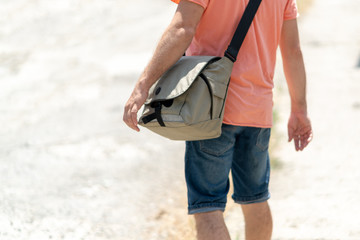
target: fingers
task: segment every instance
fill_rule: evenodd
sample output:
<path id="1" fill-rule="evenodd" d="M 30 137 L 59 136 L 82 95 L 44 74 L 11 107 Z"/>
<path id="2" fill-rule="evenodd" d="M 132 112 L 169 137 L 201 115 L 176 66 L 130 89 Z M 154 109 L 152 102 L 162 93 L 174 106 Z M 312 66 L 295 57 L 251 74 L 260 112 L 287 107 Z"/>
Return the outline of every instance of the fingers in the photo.
<path id="1" fill-rule="evenodd" d="M 125 108 L 123 117 L 123 121 L 132 129 L 139 132 L 140 130 L 137 125 L 137 115 L 138 109 L 136 105 L 134 105 L 131 109 L 131 107 L 127 105 Z"/>
<path id="2" fill-rule="evenodd" d="M 292 142 L 290 141 L 295 138 L 294 137 L 293 131 L 294 130 L 290 129 L 288 131 L 288 142 Z"/>
<path id="3" fill-rule="evenodd" d="M 299 151 L 300 149 L 300 143 L 299 136 L 296 136 L 294 139 L 294 144 L 296 151 Z"/>
<path id="4" fill-rule="evenodd" d="M 294 146 L 296 151 L 301 151 L 306 148 L 312 139 L 312 131 L 311 126 L 307 126 L 307 127 L 301 129 L 297 129 L 290 126 L 288 128 L 288 141 L 294 140 Z"/>
<path id="5" fill-rule="evenodd" d="M 308 143 L 309 143 L 306 138 L 301 138 L 301 146 L 300 150 L 302 151 L 303 149 L 307 147 Z"/>
<path id="6" fill-rule="evenodd" d="M 294 144 L 296 151 L 301 151 L 308 146 L 308 145 L 312 139 L 312 130 L 310 120 L 306 117 L 308 116 L 304 115 L 292 113 L 289 119 L 288 126 L 288 141 L 294 140 Z"/>
<path id="7" fill-rule="evenodd" d="M 131 117 L 132 124 L 134 127 L 133 129 L 139 132 L 140 130 L 137 125 L 138 125 L 137 116 L 138 109 L 137 105 L 134 105 L 133 110 L 132 108 L 130 115 L 131 113 L 130 117 Z"/>
<path id="8" fill-rule="evenodd" d="M 139 110 L 145 102 L 147 98 L 148 94 L 148 89 L 144 89 L 137 84 L 134 89 L 125 106 L 123 120 L 130 128 L 134 130 L 139 132 L 140 130 L 138 127 L 137 114 Z"/>
<path id="9" fill-rule="evenodd" d="M 312 132 L 310 128 L 310 131 L 306 132 L 302 134 L 298 134 L 293 138 L 294 140 L 294 144 L 296 151 L 301 151 L 305 149 L 311 141 L 313 136 L 312 137 Z"/>
<path id="10" fill-rule="evenodd" d="M 295 150 L 297 151 L 301 151 L 306 147 L 308 143 L 305 141 L 303 139 L 300 135 L 298 135 L 294 138 L 294 142 Z"/>

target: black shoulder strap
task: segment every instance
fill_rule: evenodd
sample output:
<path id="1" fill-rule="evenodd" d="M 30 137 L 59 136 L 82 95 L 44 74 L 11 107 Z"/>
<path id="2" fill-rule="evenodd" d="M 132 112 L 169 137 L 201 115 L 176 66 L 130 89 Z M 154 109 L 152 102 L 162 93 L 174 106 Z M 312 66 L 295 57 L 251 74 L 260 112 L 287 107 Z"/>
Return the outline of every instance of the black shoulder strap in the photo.
<path id="1" fill-rule="evenodd" d="M 229 58 L 231 61 L 235 62 L 239 51 L 242 44 L 248 31 L 258 9 L 261 2 L 261 0 L 250 0 L 246 8 L 237 28 L 232 39 L 230 44 L 228 48 L 225 52 L 225 56 Z"/>

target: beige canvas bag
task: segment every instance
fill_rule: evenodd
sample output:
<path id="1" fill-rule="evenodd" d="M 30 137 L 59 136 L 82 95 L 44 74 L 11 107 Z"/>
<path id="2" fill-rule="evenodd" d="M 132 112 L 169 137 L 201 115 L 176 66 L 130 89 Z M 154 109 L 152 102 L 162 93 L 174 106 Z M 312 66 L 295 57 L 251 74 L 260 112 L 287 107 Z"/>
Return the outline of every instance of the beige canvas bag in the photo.
<path id="1" fill-rule="evenodd" d="M 173 140 L 186 140 L 190 141 L 215 138 L 221 136 L 221 127 L 223 119 L 225 102 L 231 74 L 233 65 L 236 60 L 237 54 L 260 4 L 261 0 L 250 0 L 231 42 L 223 57 L 205 56 L 184 56 L 174 65 L 150 88 L 148 97 L 144 105 L 144 109 L 142 115 L 139 120 L 139 125 L 143 126 L 156 133 Z"/>

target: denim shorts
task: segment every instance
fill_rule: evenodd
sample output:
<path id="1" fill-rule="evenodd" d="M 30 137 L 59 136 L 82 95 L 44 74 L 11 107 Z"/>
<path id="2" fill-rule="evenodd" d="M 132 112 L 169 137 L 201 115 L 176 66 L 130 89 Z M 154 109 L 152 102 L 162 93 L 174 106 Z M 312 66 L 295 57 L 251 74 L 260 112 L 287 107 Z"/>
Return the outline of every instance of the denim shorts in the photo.
<path id="1" fill-rule="evenodd" d="M 235 202 L 241 204 L 247 204 L 263 202 L 270 198 L 270 194 L 268 189 L 270 174 L 270 166 L 268 149 L 270 134 L 270 128 L 262 128 L 235 126 L 223 124 L 222 129 L 222 135 L 215 139 L 186 142 L 185 163 L 185 175 L 188 192 L 188 210 L 189 214 L 214 211 L 219 210 L 224 211 L 230 184 L 229 179 L 230 169 L 232 174 L 234 192 L 232 197 Z"/>

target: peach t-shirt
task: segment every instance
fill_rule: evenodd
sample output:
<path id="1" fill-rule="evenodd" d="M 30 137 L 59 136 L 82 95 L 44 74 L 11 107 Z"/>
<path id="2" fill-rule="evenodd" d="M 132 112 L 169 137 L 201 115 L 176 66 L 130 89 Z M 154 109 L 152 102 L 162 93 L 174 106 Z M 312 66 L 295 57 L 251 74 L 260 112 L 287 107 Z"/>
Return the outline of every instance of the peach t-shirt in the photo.
<path id="1" fill-rule="evenodd" d="M 256 127 L 272 127 L 272 116 L 273 96 L 272 92 L 274 71 L 276 59 L 276 52 L 279 42 L 283 21 L 296 18 L 298 14 L 297 9 L 296 0 L 263 0 L 240 50 L 232 72 L 225 108 L 224 119 L 224 123 L 234 125 Z M 202 6 L 205 10 L 199 24 L 193 40 L 185 55 L 202 55 L 223 56 L 230 42 L 242 15 L 249 0 L 187 0 Z M 178 3 L 181 0 L 171 0 Z"/>

